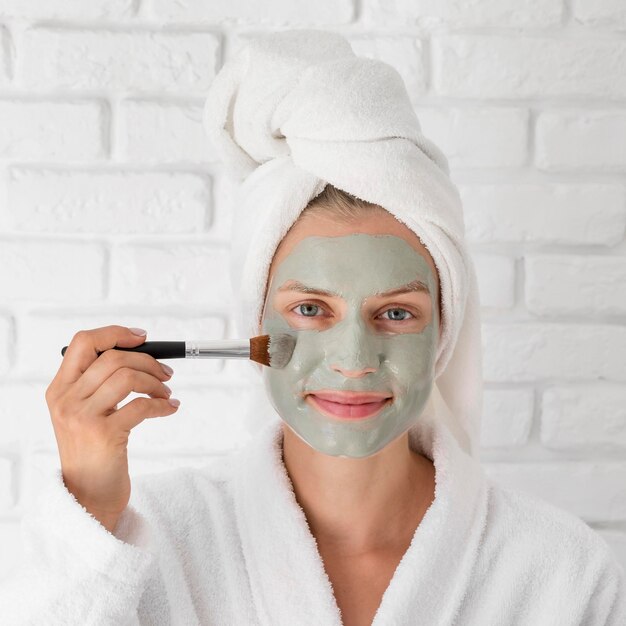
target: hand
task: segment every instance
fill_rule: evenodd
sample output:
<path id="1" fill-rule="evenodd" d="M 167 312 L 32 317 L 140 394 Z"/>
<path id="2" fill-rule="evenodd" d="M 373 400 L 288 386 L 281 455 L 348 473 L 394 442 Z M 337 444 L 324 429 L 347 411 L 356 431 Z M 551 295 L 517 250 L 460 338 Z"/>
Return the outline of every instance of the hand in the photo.
<path id="1" fill-rule="evenodd" d="M 60 456 L 63 479 L 67 488 L 86 509 L 111 532 L 130 500 L 130 479 L 128 471 L 127 445 L 131 429 L 147 418 L 170 415 L 178 409 L 167 401 L 171 393 L 163 382 L 171 377 L 157 360 L 149 354 L 113 350 L 112 347 L 135 347 L 143 343 L 147 337 L 134 334 L 126 327 L 114 325 L 78 332 L 72 338 L 59 369 L 46 391 L 45 397 L 52 421 Z M 146 394 L 150 397 L 135 398 L 119 410 L 116 406 L 132 392 Z"/>

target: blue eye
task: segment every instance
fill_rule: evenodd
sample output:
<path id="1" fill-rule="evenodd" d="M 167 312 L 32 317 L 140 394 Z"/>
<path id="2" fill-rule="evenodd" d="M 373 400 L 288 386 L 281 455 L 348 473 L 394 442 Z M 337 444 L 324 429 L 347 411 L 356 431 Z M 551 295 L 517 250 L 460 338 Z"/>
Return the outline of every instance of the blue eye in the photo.
<path id="1" fill-rule="evenodd" d="M 321 308 L 317 305 L 310 303 L 305 303 L 297 306 L 292 309 L 294 311 L 302 308 L 303 307 L 309 310 L 313 309 L 317 310 Z M 304 313 L 306 314 L 297 314 L 303 317 L 316 317 L 315 312 L 311 315 Z"/>
<path id="2" fill-rule="evenodd" d="M 387 313 L 394 312 L 400 312 L 406 314 L 405 316 L 399 318 L 397 317 L 387 318 L 388 320 L 393 321 L 404 321 L 407 319 L 411 319 L 406 317 L 406 315 L 408 315 L 412 317 L 414 317 L 410 312 L 404 309 L 400 308 L 391 308 L 393 309 L 389 309 L 382 314 L 383 316 Z"/>
<path id="3" fill-rule="evenodd" d="M 318 312 L 322 310 L 322 307 L 313 303 L 302 303 L 289 310 L 299 317 L 309 317 L 307 318 L 319 317 Z M 387 317 L 386 321 L 402 322 L 417 318 L 412 313 L 405 309 L 397 307 L 388 309 L 380 315 L 386 315 L 387 313 L 391 313 L 392 317 Z"/>

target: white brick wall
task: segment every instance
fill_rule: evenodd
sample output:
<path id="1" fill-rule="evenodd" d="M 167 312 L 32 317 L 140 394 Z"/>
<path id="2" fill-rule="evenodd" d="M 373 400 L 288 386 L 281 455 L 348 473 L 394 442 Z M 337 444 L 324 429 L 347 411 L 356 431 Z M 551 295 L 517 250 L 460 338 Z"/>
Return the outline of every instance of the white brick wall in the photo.
<path id="1" fill-rule="evenodd" d="M 0 101 L 0 118 L 2 122 L 2 133 L 0 137 L 0 158 L 9 160 L 28 161 L 37 161 L 80 162 L 86 160 L 100 160 L 106 158 L 109 131 L 108 108 L 103 101 L 67 101 L 17 99 Z"/>
<path id="2" fill-rule="evenodd" d="M 358 54 L 391 62 L 405 80 L 424 133 L 444 149 L 463 198 L 468 239 L 476 260 L 483 316 L 485 400 L 481 437 L 484 466 L 498 482 L 533 493 L 577 514 L 603 535 L 626 567 L 626 148 L 626 6 L 622 0 L 322 0 L 314 3 L 289 0 L 246 1 L 102 0 L 0 0 L 0 347 L 0 578 L 9 576 L 19 557 L 19 521 L 25 501 L 36 496 L 41 474 L 59 463 L 44 394 L 60 363 L 60 350 L 77 330 L 115 323 L 148 328 L 149 337 L 164 339 L 233 336 L 227 268 L 232 183 L 225 178 L 200 125 L 204 96 L 217 70 L 248 35 L 259 31 L 295 27 L 327 28 L 345 34 Z M 170 385 L 183 404 L 176 416 L 144 422 L 132 433 L 130 467 L 133 474 L 201 463 L 207 454 L 220 454 L 243 444 L 248 436 L 242 420 L 219 418 L 241 412 L 240 363 L 179 362 Z"/>
<path id="3" fill-rule="evenodd" d="M 526 278 L 526 308 L 533 313 L 543 315 L 556 315 L 579 314 L 588 316 L 595 315 L 618 315 L 626 313 L 626 263 L 623 256 L 569 255 L 528 255 L 525 260 Z"/>
<path id="4" fill-rule="evenodd" d="M 524 165 L 528 157 L 528 128 L 529 114 L 528 110 L 519 108 L 502 108 L 482 104 L 478 107 L 469 105 L 464 108 L 449 108 L 444 105 L 433 107 L 418 107 L 417 111 L 422 128 L 428 130 L 429 137 L 445 152 L 451 168 L 516 168 Z"/>
<path id="5" fill-rule="evenodd" d="M 613 247 L 623 241 L 626 224 L 626 189 L 622 183 L 580 183 L 576 182 L 556 183 L 509 182 L 505 180 L 482 184 L 460 185 L 460 189 L 465 211 L 466 235 L 469 241 L 479 244 L 510 242 L 549 245 L 560 244 L 570 246 L 580 245 Z"/>
<path id="6" fill-rule="evenodd" d="M 190 164 L 216 161 L 217 157 L 213 153 L 212 146 L 206 140 L 202 125 L 202 114 L 203 100 L 176 102 L 140 99 L 129 99 L 120 103 L 119 118 L 118 148 L 120 159 L 129 163 L 156 163 L 181 162 Z"/>
<path id="7" fill-rule="evenodd" d="M 436 94 L 444 96 L 479 98 L 500 98 L 504 99 L 560 97 L 567 98 L 585 97 L 591 99 L 625 98 L 626 92 L 626 41 L 619 39 L 554 37 L 555 35 L 534 34 L 515 36 L 495 34 L 487 35 L 440 35 L 432 37 L 433 69 L 433 87 Z"/>
<path id="8" fill-rule="evenodd" d="M 547 111 L 539 114 L 536 125 L 536 163 L 538 168 L 546 170 L 582 170 L 586 171 L 597 170 L 601 172 L 613 170 L 618 172 L 626 170 L 626 147 L 624 143 L 626 136 L 626 113 L 622 111 L 588 111 L 578 109 L 571 111 Z M 621 62 L 622 69 L 626 68 L 626 55 Z"/>
<path id="9" fill-rule="evenodd" d="M 206 175 L 189 172 L 134 171 L 105 169 L 91 171 L 12 167 L 7 170 L 7 207 L 6 218 L 9 228 L 22 232 L 127 234 L 180 233 L 201 233 L 209 217 L 210 181 Z"/>
<path id="10" fill-rule="evenodd" d="M 626 5 L 620 0 L 572 0 L 572 5 L 573 17 L 575 21 L 587 26 L 599 26 L 619 30 L 626 30 Z"/>
<path id="11" fill-rule="evenodd" d="M 206 91 L 215 73 L 216 58 L 219 48 L 219 38 L 212 33 L 158 31 L 146 29 L 115 31 L 107 29 L 87 30 L 80 28 L 43 28 L 35 27 L 23 33 L 20 53 L 17 57 L 16 83 L 24 88 L 39 92 L 57 88 L 73 91 L 107 89 L 123 92 L 200 93 Z"/>

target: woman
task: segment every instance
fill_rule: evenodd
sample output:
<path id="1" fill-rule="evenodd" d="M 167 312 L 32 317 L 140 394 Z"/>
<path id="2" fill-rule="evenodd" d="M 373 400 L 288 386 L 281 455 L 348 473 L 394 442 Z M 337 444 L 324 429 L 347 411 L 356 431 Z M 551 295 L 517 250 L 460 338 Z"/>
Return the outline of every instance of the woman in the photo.
<path id="1" fill-rule="evenodd" d="M 290 31 L 254 41 L 217 76 L 206 110 L 209 134 L 226 164 L 246 174 L 234 219 L 232 269 L 239 328 L 245 334 L 292 332 L 298 337 L 294 354 L 285 369 L 260 368 L 250 413 L 262 426 L 244 448 L 199 470 L 185 469 L 135 480 L 132 506 L 125 450 L 130 429 L 147 417 L 171 414 L 163 381 L 169 378 L 151 356 L 109 350 L 95 360 L 95 350 L 139 345 L 144 339 L 116 325 L 76 334 L 47 395 L 63 465 L 38 512 L 24 520 L 30 563 L 0 601 L 7 623 L 90 624 L 403 624 L 623 624 L 625 615 L 624 576 L 605 542 L 579 519 L 548 504 L 490 483 L 476 458 L 480 368 L 474 274 L 464 246 L 458 202 L 441 153 L 421 136 L 396 74 L 378 64 L 358 61 L 341 37 L 317 31 Z M 133 390 L 152 397 L 115 408 Z M 341 117 L 343 132 L 330 126 Z"/>
<path id="2" fill-rule="evenodd" d="M 409 448 L 407 427 L 416 420 L 430 392 L 435 350 L 439 334 L 438 278 L 434 262 L 418 237 L 383 209 L 354 202 L 330 186 L 306 209 L 279 246 L 270 269 L 271 286 L 265 305 L 263 332 L 298 332 L 298 348 L 285 371 L 265 371 L 268 391 L 279 414 L 284 417 L 283 460 L 295 492 L 316 542 L 345 624 L 370 624 L 393 574 L 434 496 L 435 470 L 431 459 Z M 399 294 L 377 295 L 417 280 L 422 287 Z M 352 213 L 342 218 L 337 209 L 343 201 Z M 341 294 L 337 296 L 310 293 L 311 287 Z"/>

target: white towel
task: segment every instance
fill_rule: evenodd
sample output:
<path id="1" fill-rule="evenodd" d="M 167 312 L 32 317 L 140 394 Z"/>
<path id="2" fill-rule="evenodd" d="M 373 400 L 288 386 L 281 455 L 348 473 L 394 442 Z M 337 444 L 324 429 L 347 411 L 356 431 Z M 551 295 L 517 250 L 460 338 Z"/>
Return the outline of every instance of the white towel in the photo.
<path id="1" fill-rule="evenodd" d="M 356 56 L 345 38 L 338 34 L 305 28 L 251 37 L 244 47 L 222 67 L 211 85 L 204 112 L 204 126 L 227 171 L 242 183 L 232 207 L 231 274 L 236 303 L 238 330 L 244 337 L 257 335 L 269 267 L 278 244 L 310 200 L 329 183 L 360 198 L 382 206 L 417 234 L 429 251 L 439 272 L 442 307 L 442 333 L 435 369 L 435 414 L 424 412 L 412 428 L 419 431 L 431 420 L 444 421 L 466 452 L 477 457 L 482 399 L 482 365 L 478 290 L 474 267 L 465 243 L 462 208 L 457 188 L 450 180 L 447 160 L 441 151 L 423 135 L 403 82 L 396 69 L 385 63 Z M 259 406 L 271 407 L 258 376 L 249 409 L 255 415 Z"/>
<path id="2" fill-rule="evenodd" d="M 270 414 L 264 428 L 244 448 L 201 469 L 185 469 L 133 479 L 131 502 L 113 535 L 91 517 L 64 488 L 59 472 L 45 485 L 43 502 L 24 519 L 25 561 L 19 574 L 0 591 L 0 623 L 9 626 L 118 626 L 130 624 L 157 626 L 341 626 L 341 616 L 315 542 L 281 459 L 282 429 L 280 420 Z M 436 472 L 436 496 L 417 529 L 380 602 L 372 626 L 486 626 L 623 626 L 626 622 L 626 585 L 623 573 L 605 541 L 578 518 L 547 503 L 491 484 L 478 462 L 462 451 L 447 429 L 440 424 L 421 443 L 410 437 L 410 446 L 433 460 Z"/>

